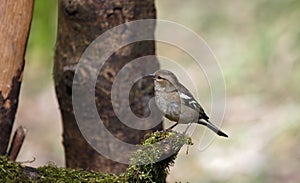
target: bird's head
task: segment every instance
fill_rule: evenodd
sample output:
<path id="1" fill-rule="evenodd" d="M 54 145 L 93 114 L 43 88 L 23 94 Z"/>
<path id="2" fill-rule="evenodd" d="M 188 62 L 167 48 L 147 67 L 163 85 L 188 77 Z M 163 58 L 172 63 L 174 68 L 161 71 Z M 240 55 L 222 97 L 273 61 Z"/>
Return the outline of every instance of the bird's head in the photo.
<path id="1" fill-rule="evenodd" d="M 176 76 L 171 72 L 167 70 L 158 70 L 153 74 L 147 75 L 154 79 L 155 86 L 155 90 L 164 91 L 172 91 L 176 90 L 176 87 L 178 83 L 178 80 Z"/>

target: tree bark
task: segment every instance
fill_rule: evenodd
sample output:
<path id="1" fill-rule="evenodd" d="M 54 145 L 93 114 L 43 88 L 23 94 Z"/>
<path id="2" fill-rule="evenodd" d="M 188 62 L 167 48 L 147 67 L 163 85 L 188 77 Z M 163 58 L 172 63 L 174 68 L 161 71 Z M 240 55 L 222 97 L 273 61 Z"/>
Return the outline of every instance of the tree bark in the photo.
<path id="1" fill-rule="evenodd" d="M 92 41 L 107 30 L 123 23 L 141 19 L 157 18 L 154 4 L 154 0 L 148 0 L 144 1 L 136 0 L 92 0 L 88 1 L 84 0 L 59 0 L 59 8 L 58 35 L 57 39 L 54 70 L 55 88 L 60 107 L 63 124 L 63 143 L 65 151 L 66 166 L 72 168 L 79 168 L 97 170 L 102 172 L 117 173 L 121 173 L 126 169 L 127 165 L 106 158 L 93 149 L 84 138 L 79 129 L 75 119 L 72 102 L 72 93 L 73 79 L 76 67 L 82 54 Z M 137 144 L 141 142 L 145 134 L 155 130 L 162 130 L 162 124 L 160 123 L 154 127 L 148 130 L 137 130 L 124 125 L 116 115 L 112 106 L 111 97 L 111 89 L 114 81 L 120 70 L 128 63 L 136 58 L 149 55 L 155 55 L 155 45 L 154 41 L 143 41 L 130 44 L 116 51 L 104 64 L 98 76 L 97 84 L 95 88 L 95 99 L 98 112 L 105 126 L 113 136 L 124 142 L 132 144 Z M 134 85 L 129 96 L 131 109 L 138 117 L 147 117 L 149 114 L 148 104 L 149 100 L 153 95 L 153 84 L 151 80 L 140 80 Z M 137 72 L 144 73 L 150 73 L 159 68 L 158 63 L 156 59 L 147 58 L 143 65 L 128 68 L 128 79 Z M 121 151 L 112 142 L 99 132 L 98 136 L 94 139 L 102 141 L 99 147 L 108 148 L 110 152 Z M 154 38 L 155 24 L 151 27 L 143 28 L 139 31 L 149 31 Z M 117 39 L 123 39 L 124 35 L 123 33 L 112 35 Z M 87 127 L 90 131 L 94 131 L 94 126 L 89 126 L 87 117 Z M 120 104 L 128 101 L 128 98 L 120 98 Z M 108 47 L 115 44 L 112 42 L 108 42 Z"/>
<path id="2" fill-rule="evenodd" d="M 7 149 L 15 116 L 17 110 L 19 93 L 22 80 L 22 76 L 24 64 L 24 58 L 29 31 L 32 17 L 33 7 L 33 0 L 3 0 L 0 4 L 0 40 L 1 44 L 0 45 L 0 130 L 0 155 L 6 154 Z"/>

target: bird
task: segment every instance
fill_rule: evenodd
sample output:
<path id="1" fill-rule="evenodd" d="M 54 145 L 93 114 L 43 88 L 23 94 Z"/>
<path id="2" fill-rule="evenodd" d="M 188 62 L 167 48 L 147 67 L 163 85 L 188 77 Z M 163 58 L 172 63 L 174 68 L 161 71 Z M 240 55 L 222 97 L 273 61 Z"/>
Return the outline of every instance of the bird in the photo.
<path id="1" fill-rule="evenodd" d="M 179 82 L 175 74 L 168 70 L 161 69 L 147 76 L 154 80 L 154 96 L 156 105 L 163 116 L 172 121 L 177 122 L 166 130 L 172 129 L 179 124 L 188 124 L 185 133 L 192 123 L 195 123 L 203 125 L 207 127 L 218 135 L 224 137 L 228 137 L 228 135 L 222 131 L 211 122 L 201 106 L 193 96 L 189 90 Z"/>

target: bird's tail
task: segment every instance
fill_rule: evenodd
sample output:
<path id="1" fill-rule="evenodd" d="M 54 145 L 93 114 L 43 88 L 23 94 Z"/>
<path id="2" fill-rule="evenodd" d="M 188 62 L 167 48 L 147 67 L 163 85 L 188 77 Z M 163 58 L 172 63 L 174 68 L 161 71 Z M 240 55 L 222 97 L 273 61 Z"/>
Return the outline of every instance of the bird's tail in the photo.
<path id="1" fill-rule="evenodd" d="M 228 137 L 228 135 L 221 131 L 221 130 L 208 120 L 204 121 L 200 121 L 199 119 L 198 124 L 206 125 L 204 126 L 206 126 L 218 135 L 220 136 L 227 137 Z"/>

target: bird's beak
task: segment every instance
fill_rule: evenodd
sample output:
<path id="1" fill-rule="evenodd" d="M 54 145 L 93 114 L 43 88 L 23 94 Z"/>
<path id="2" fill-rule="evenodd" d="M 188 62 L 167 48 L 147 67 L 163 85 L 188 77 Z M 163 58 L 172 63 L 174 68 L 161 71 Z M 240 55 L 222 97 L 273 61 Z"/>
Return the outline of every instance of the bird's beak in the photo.
<path id="1" fill-rule="evenodd" d="M 155 76 L 154 72 L 153 74 L 146 75 L 145 77 L 147 77 L 148 79 L 148 77 L 153 79 Z"/>

